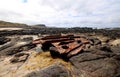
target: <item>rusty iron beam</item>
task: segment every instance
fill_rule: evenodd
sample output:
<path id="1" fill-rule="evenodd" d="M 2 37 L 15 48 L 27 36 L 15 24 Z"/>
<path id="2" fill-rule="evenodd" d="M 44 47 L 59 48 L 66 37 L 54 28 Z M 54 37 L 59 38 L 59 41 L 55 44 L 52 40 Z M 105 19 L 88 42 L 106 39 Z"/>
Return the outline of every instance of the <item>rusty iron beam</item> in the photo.
<path id="1" fill-rule="evenodd" d="M 63 36 L 59 35 L 53 35 L 51 36 L 47 36 L 43 38 L 41 39 L 43 40 L 54 39 L 67 38 L 71 38 L 69 37 L 73 38 L 75 36 L 73 35 L 61 35 Z"/>
<path id="2" fill-rule="evenodd" d="M 66 57 L 70 57 L 79 53 L 80 51 L 81 53 L 81 50 L 85 48 L 86 44 L 90 43 L 88 39 L 85 37 L 70 35 L 55 35 L 51 36 L 46 36 L 40 39 L 35 40 L 31 43 L 36 44 L 41 44 L 44 46 L 48 46 L 48 44 L 51 44 L 51 47 L 48 47 L 51 49 L 49 49 L 52 53 L 56 53 L 56 52 L 60 54 L 58 55 L 62 55 L 66 54 Z M 43 45 L 44 43 L 45 45 Z"/>
<path id="3" fill-rule="evenodd" d="M 70 57 L 77 54 L 81 52 L 81 51 L 84 47 L 86 45 L 78 45 L 80 46 L 73 48 L 75 49 L 71 49 L 73 50 L 69 52 L 67 56 L 68 57 Z"/>

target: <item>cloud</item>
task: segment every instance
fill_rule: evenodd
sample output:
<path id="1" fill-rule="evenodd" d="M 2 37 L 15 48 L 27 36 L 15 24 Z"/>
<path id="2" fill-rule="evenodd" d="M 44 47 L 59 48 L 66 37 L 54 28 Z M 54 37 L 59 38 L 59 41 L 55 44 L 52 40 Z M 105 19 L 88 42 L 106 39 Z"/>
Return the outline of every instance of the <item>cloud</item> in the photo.
<path id="1" fill-rule="evenodd" d="M 120 0 L 83 0 L 0 0 L 0 19 L 3 20 L 18 22 L 20 22 L 30 24 L 36 24 L 43 23 L 47 25 L 48 26 L 56 26 L 67 27 L 80 26 L 101 27 L 114 27 L 112 26 L 120 27 Z"/>
<path id="2" fill-rule="evenodd" d="M 23 0 L 23 3 L 27 3 L 27 0 Z"/>

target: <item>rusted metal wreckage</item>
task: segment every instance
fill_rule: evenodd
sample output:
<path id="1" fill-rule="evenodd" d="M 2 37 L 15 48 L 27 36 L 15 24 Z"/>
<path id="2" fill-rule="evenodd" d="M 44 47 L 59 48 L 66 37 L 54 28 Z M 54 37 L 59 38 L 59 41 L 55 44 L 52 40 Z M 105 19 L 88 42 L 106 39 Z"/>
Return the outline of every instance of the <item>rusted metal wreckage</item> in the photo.
<path id="1" fill-rule="evenodd" d="M 68 58 L 81 52 L 83 48 L 84 49 L 86 45 L 87 43 L 88 45 L 89 41 L 86 37 L 81 36 L 69 35 L 54 35 L 52 36 L 46 36 L 40 39 L 35 40 L 31 43 L 36 44 L 42 44 L 42 49 L 45 50 L 49 50 L 52 56 L 62 56 L 63 58 L 63 56 L 67 58 Z"/>

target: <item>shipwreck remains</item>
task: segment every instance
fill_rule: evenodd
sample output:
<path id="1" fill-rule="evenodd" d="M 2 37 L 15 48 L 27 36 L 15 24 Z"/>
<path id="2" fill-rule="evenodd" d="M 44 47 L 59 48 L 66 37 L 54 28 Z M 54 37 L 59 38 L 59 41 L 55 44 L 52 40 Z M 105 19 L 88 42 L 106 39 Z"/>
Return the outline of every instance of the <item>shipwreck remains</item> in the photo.
<path id="1" fill-rule="evenodd" d="M 52 56 L 55 57 L 55 56 L 58 57 L 62 57 L 60 56 L 68 58 L 81 52 L 81 51 L 87 46 L 85 45 L 90 43 L 88 38 L 83 36 L 68 35 L 54 35 L 52 36 L 46 36 L 39 39 L 33 41 L 32 43 L 35 44 L 42 44 L 42 48 L 44 51 L 49 50 Z"/>

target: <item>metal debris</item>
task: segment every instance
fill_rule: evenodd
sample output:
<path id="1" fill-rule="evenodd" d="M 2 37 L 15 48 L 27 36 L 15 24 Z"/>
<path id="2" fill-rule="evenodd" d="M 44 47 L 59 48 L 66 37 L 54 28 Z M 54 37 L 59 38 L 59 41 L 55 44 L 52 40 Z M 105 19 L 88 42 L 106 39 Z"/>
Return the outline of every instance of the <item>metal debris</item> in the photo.
<path id="1" fill-rule="evenodd" d="M 50 50 L 51 54 L 51 55 L 56 56 L 60 55 L 61 57 L 63 55 L 67 57 L 68 58 L 72 56 L 77 54 L 83 50 L 81 49 L 84 49 L 86 44 L 90 43 L 89 42 L 89 40 L 85 37 L 81 36 L 67 35 L 56 35 L 52 36 L 46 36 L 40 39 L 35 40 L 31 43 L 36 44 L 42 44 L 42 49 L 45 50 Z"/>

